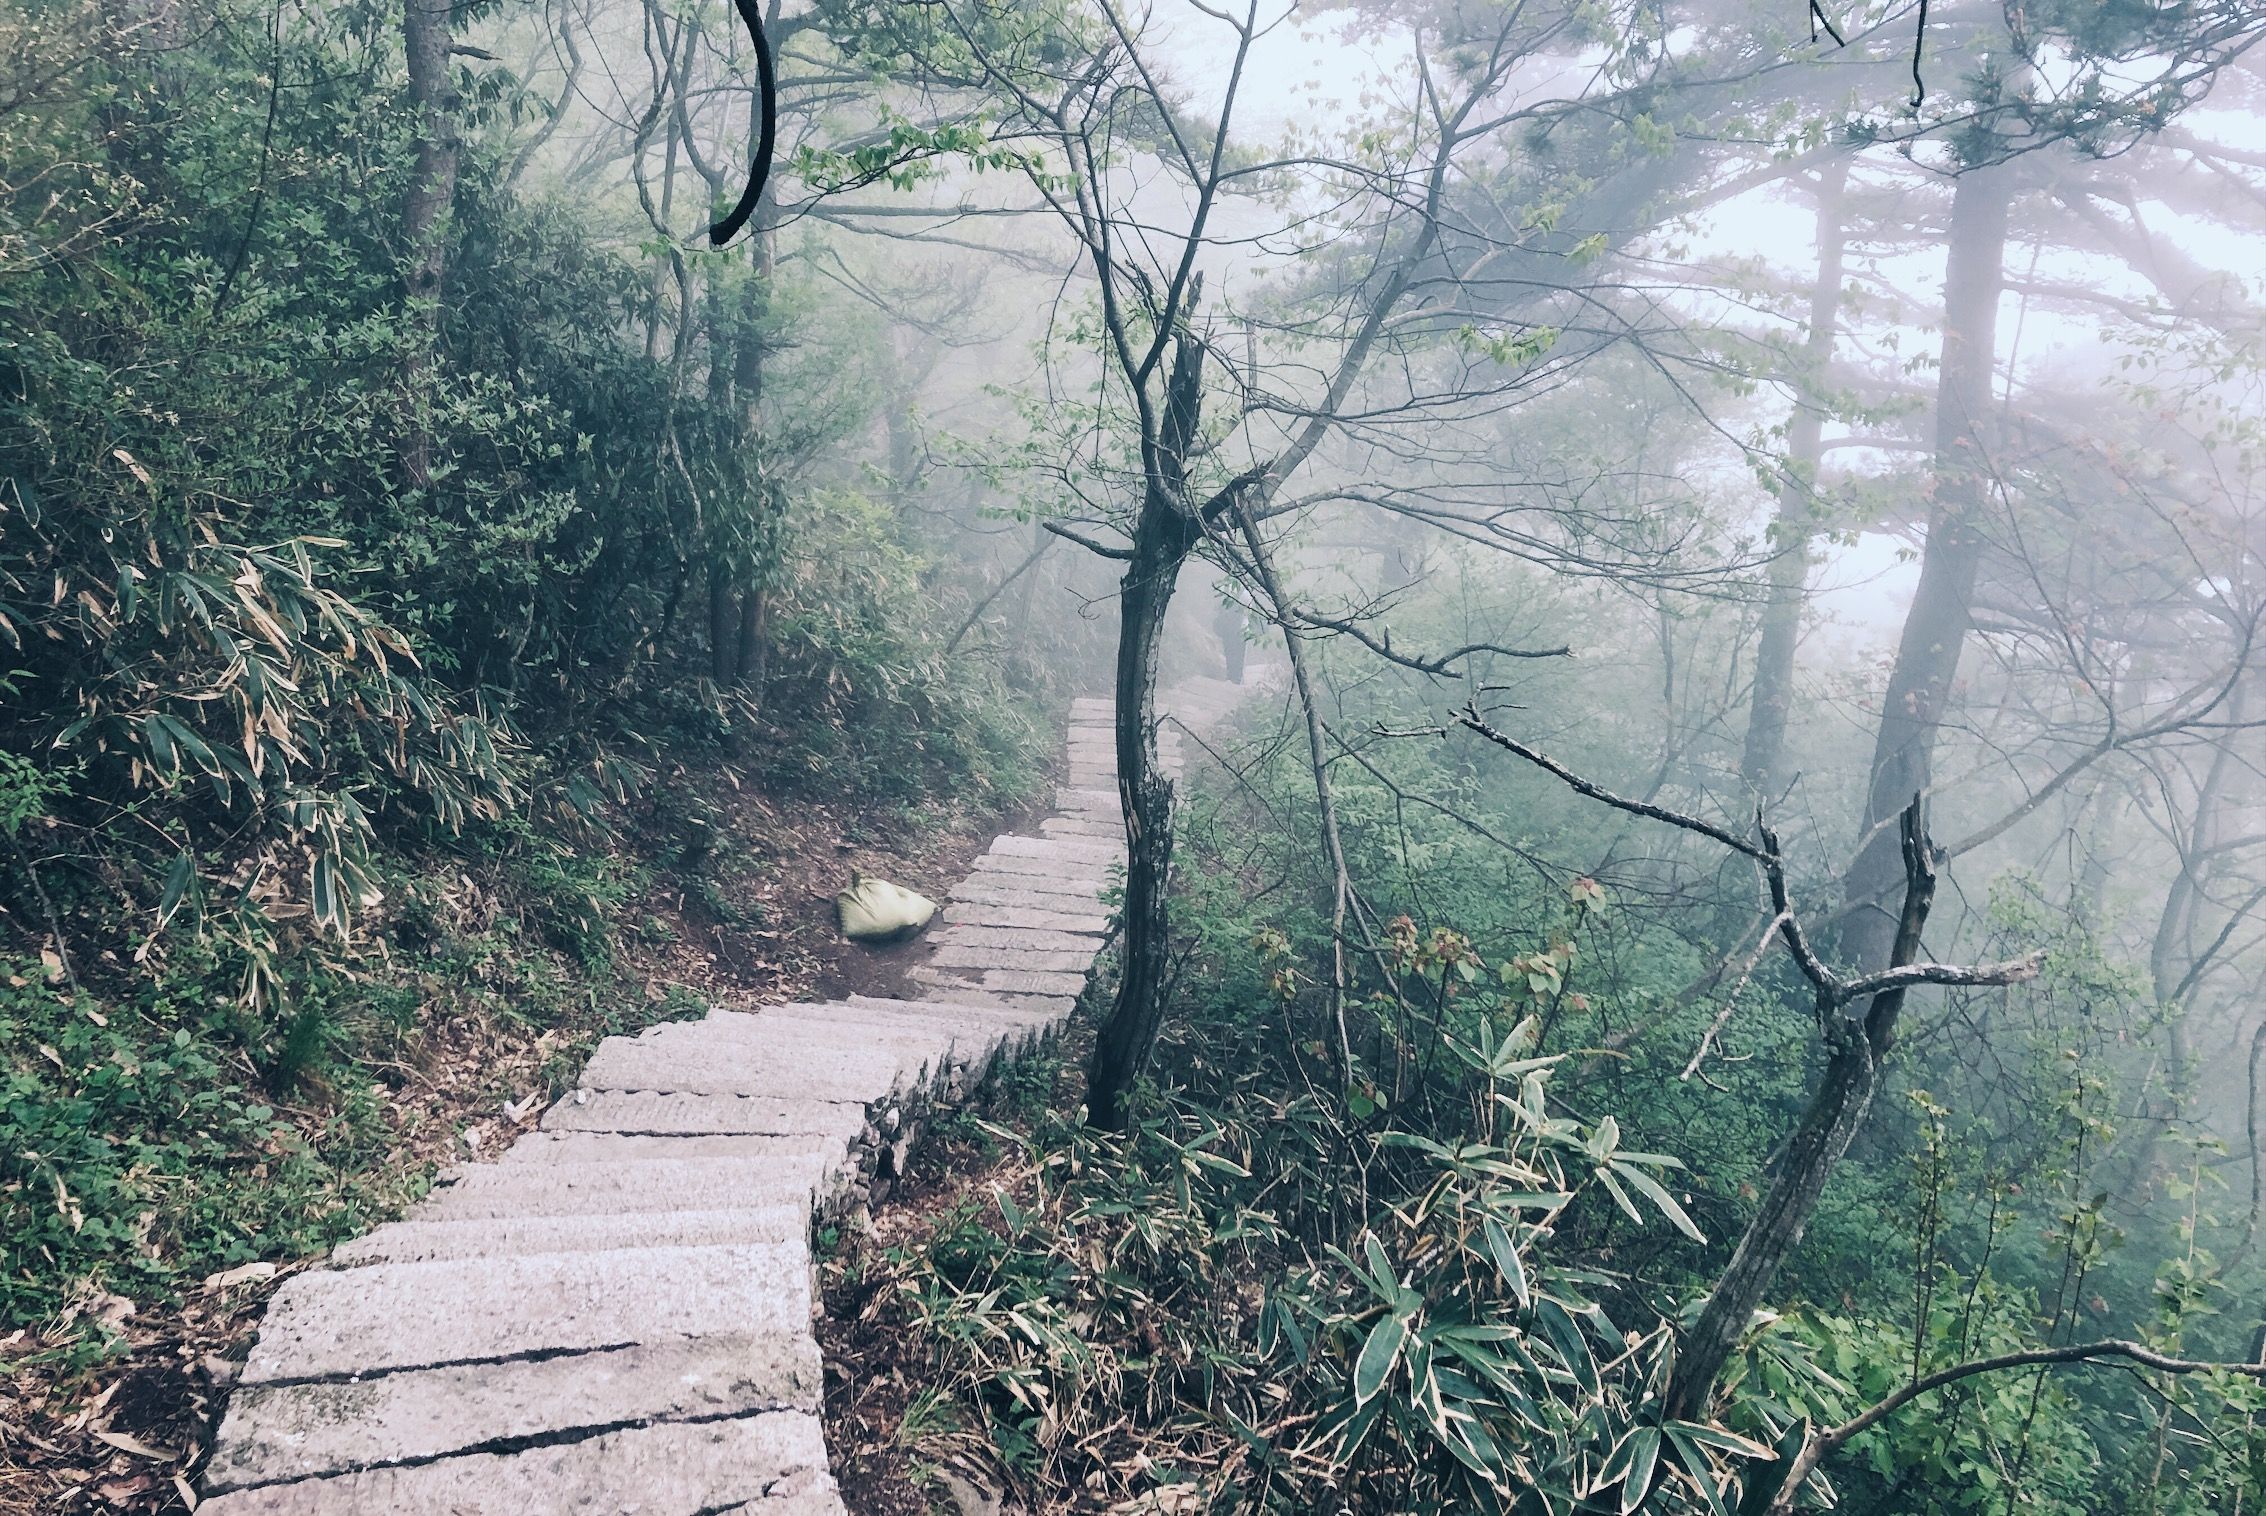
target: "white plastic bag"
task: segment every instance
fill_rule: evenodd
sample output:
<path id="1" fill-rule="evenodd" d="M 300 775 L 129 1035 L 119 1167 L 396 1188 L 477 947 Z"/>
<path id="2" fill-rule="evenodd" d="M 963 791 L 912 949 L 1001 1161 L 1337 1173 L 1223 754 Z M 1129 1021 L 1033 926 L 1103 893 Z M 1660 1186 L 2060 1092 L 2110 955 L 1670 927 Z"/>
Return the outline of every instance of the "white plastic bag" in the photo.
<path id="1" fill-rule="evenodd" d="M 834 897 L 839 928 L 850 941 L 873 945 L 902 942 L 921 932 L 938 910 L 936 903 L 917 893 L 882 879 L 854 875 L 851 887 Z"/>

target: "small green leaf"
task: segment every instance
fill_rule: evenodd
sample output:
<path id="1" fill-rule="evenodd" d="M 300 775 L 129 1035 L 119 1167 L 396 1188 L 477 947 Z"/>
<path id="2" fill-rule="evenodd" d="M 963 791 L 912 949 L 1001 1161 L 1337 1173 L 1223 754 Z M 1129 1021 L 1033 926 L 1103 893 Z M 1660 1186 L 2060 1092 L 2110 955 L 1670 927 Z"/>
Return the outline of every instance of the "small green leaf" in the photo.
<path id="1" fill-rule="evenodd" d="M 1353 1386 L 1357 1405 L 1365 1404 L 1380 1391 L 1400 1357 L 1408 1332 L 1407 1323 L 1397 1314 L 1387 1312 L 1371 1329 L 1354 1365 Z"/>
<path id="2" fill-rule="evenodd" d="M 1506 1229 L 1494 1217 L 1487 1217 L 1482 1224 L 1490 1252 L 1498 1268 L 1510 1285 L 1522 1309 L 1531 1307 L 1530 1286 L 1523 1264 Z"/>

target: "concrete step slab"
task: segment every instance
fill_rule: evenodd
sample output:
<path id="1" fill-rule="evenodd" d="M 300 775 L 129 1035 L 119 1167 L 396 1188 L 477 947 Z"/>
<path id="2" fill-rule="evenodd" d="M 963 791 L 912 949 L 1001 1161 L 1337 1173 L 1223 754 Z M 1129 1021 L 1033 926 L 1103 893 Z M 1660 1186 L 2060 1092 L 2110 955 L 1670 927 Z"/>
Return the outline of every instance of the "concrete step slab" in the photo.
<path id="1" fill-rule="evenodd" d="M 202 1516 L 684 1516 L 728 1512 L 738 1516 L 836 1516 L 843 1508 L 826 1469 L 823 1433 L 817 1417 L 798 1412 L 770 1412 L 718 1421 L 634 1427 L 568 1443 L 502 1454 L 479 1453 L 434 1462 L 235 1491 L 198 1507 Z"/>
<path id="2" fill-rule="evenodd" d="M 756 1135 L 752 1134 L 644 1136 L 612 1133 L 535 1131 L 522 1136 L 494 1161 L 502 1165 L 567 1161 L 573 1162 L 680 1161 L 688 1159 L 778 1159 L 829 1160 L 837 1156 L 839 1141 L 829 1134 Z"/>
<path id="3" fill-rule="evenodd" d="M 869 1102 L 920 1084 L 924 1061 L 886 1044 L 833 1048 L 731 1045 L 727 1035 L 696 1042 L 651 1043 L 611 1038 L 594 1053 L 577 1084 L 583 1089 L 679 1093 L 761 1095 L 844 1102 Z"/>
<path id="4" fill-rule="evenodd" d="M 1055 881 L 978 871 L 956 885 L 951 895 L 953 902 L 1027 908 L 1031 910 L 1091 915 L 1101 913 L 1101 888 L 1097 885 L 1082 887 L 1065 886 Z"/>
<path id="5" fill-rule="evenodd" d="M 940 1000 L 963 1003 L 1075 1007 L 1075 997 L 1060 990 L 1034 991 L 1027 989 L 1007 989 L 984 983 L 987 971 L 971 969 L 938 969 L 921 966 L 908 970 L 908 977 Z M 1077 981 L 1082 993 L 1085 980 L 1080 977 Z M 1067 1008 L 1059 1014 L 1066 1020 L 1069 1012 Z M 1066 980 L 1072 976 L 1053 976 Z"/>
<path id="6" fill-rule="evenodd" d="M 939 993 L 935 998 L 915 1003 L 952 1011 L 977 1010 L 1022 1017 L 1042 1030 L 1051 1030 L 1067 1019 L 1075 1009 L 1075 1001 L 1071 998 L 1024 995 L 1004 995 L 987 992 L 971 984 L 961 983 L 954 994 Z"/>
<path id="7" fill-rule="evenodd" d="M 1042 835 L 1110 843 L 1123 853 L 1125 834 L 1122 824 L 1116 821 L 1105 821 L 1067 816 L 1050 816 L 1039 823 Z"/>
<path id="8" fill-rule="evenodd" d="M 710 1019 L 757 1036 L 784 1023 L 839 1041 L 877 1039 L 910 1049 L 923 1048 L 955 1065 L 984 1062 L 1010 1027 L 997 1018 L 949 1018 L 832 1001 L 758 1007 L 747 1011 L 721 1010 L 712 1013 Z"/>
<path id="9" fill-rule="evenodd" d="M 647 1030 L 634 1041 L 644 1048 L 687 1048 L 704 1057 L 714 1049 L 769 1056 L 773 1061 L 800 1061 L 804 1056 L 830 1057 L 847 1044 L 860 1049 L 888 1049 L 896 1054 L 900 1069 L 938 1076 L 950 1068 L 984 1065 L 1000 1041 L 994 1030 L 980 1027 L 950 1027 L 933 1022 L 914 1023 L 837 1006 L 796 1011 L 783 1008 L 746 1012 L 716 1011 L 697 1023 L 673 1023 Z"/>
<path id="10" fill-rule="evenodd" d="M 1098 933 L 1084 934 L 1033 928 L 949 924 L 930 935 L 927 941 L 937 948 L 996 947 L 1029 951 L 1082 952 L 1090 956 L 1099 951 L 1107 939 Z"/>
<path id="11" fill-rule="evenodd" d="M 779 1337 L 806 1330 L 812 1302 L 808 1246 L 791 1243 L 669 1248 L 384 1264 L 355 1269 L 311 1271 L 291 1278 L 271 1303 L 242 1375 L 245 1384 L 329 1378 L 700 1336 Z"/>
<path id="12" fill-rule="evenodd" d="M 1038 950 L 988 945 L 943 945 L 930 956 L 929 963 L 934 967 L 948 969 L 1014 969 L 1083 975 L 1091 968 L 1096 954 L 1092 947 L 1075 950 Z"/>
<path id="13" fill-rule="evenodd" d="M 830 1160 L 688 1158 L 675 1161 L 571 1162 L 478 1165 L 453 1172 L 449 1183 L 433 1190 L 408 1218 L 419 1222 L 518 1217 L 556 1217 L 756 1208 L 804 1203 L 841 1168 Z"/>
<path id="14" fill-rule="evenodd" d="M 1059 853 L 1048 856 L 1029 856 L 995 850 L 982 857 L 977 866 L 980 871 L 1002 875 L 1039 877 L 1090 887 L 1106 882 L 1116 867 L 1113 863 Z"/>
<path id="15" fill-rule="evenodd" d="M 452 1221 L 405 1221 L 386 1224 L 333 1250 L 330 1261 L 337 1268 L 391 1262 L 418 1262 L 576 1252 L 594 1252 L 649 1246 L 703 1246 L 792 1242 L 809 1237 L 809 1206 L 795 1203 L 760 1207 L 564 1216 L 484 1217 Z M 667 1141 L 700 1141 L 709 1139 L 680 1138 Z"/>
<path id="16" fill-rule="evenodd" d="M 714 1336 L 625 1345 L 545 1358 L 398 1371 L 345 1382 L 245 1385 L 231 1397 L 225 1424 L 203 1478 L 207 1492 L 433 1460 L 508 1441 L 603 1430 L 636 1423 L 715 1419 L 771 1411 L 819 1411 L 822 1375 L 817 1344 L 806 1330 L 775 1337 Z"/>
<path id="17" fill-rule="evenodd" d="M 1052 909 L 1029 906 L 995 905 L 971 901 L 954 901 L 945 906 L 940 919 L 953 926 L 1041 929 L 1102 936 L 1112 930 L 1109 916 L 1098 908 L 1074 909 Z"/>
<path id="18" fill-rule="evenodd" d="M 1061 837 L 1039 837 L 1009 835 L 996 838 L 988 852 L 995 857 L 1021 856 L 1036 859 L 1078 861 L 1103 870 L 1122 862 L 1124 850 L 1121 842 L 1088 843 Z"/>
<path id="19" fill-rule="evenodd" d="M 1008 970 L 963 970 L 931 969 L 923 967 L 909 972 L 918 981 L 950 986 L 956 974 L 968 976 L 960 982 L 991 993 L 1031 995 L 1074 998 L 1084 992 L 1088 976 L 1081 974 Z"/>
<path id="20" fill-rule="evenodd" d="M 864 1104 L 763 1095 L 713 1095 L 661 1092 L 576 1090 L 555 1103 L 540 1120 L 542 1130 L 657 1135 L 836 1135 L 847 1141 L 859 1135 L 865 1124 Z"/>

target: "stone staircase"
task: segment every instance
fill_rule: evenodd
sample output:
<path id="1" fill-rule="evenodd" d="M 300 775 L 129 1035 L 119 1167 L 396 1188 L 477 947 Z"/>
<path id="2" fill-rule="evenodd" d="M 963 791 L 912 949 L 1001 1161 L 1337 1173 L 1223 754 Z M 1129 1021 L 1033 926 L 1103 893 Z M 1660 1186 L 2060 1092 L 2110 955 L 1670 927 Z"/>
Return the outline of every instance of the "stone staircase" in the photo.
<path id="1" fill-rule="evenodd" d="M 293 1277 L 273 1299 L 225 1416 L 205 1478 L 205 1516 L 704 1516 L 842 1513 L 822 1439 L 813 1218 L 857 1207 L 897 1177 L 930 1109 L 969 1096 L 997 1066 L 1054 1032 L 1068 1016 L 1110 928 L 1101 897 L 1123 852 L 1108 701 L 1078 700 L 1072 710 L 1067 781 L 1036 835 L 1004 835 L 954 891 L 910 976 L 917 996 L 726 1010 L 602 1042 L 572 1091 L 495 1160 L 456 1167 L 406 1216 L 336 1250 L 325 1267 Z M 1199 679 L 1169 691 L 1160 749 L 1177 770 L 1181 733 L 1216 722 L 1245 690 Z"/>

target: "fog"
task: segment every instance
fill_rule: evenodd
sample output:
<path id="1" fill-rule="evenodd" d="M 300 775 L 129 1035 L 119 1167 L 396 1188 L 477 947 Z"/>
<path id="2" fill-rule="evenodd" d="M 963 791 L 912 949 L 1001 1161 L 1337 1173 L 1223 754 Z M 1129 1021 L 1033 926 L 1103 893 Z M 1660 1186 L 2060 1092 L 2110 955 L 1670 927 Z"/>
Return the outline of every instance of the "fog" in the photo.
<path id="1" fill-rule="evenodd" d="M 917 819 L 1038 806 L 1068 700 L 1112 700 L 1125 859 L 1070 1072 L 1023 1113 L 1029 1169 L 996 1179 L 1009 1244 L 1050 1204 L 1048 1280 L 1163 1258 L 1249 1316 L 1150 1281 L 1171 1349 L 1085 1299 L 1054 1333 L 974 1327 L 907 1282 L 963 1453 L 1040 1511 L 1402 1509 L 1679 1513 L 1825 1509 L 1827 1469 L 1856 1511 L 2235 1513 L 2266 1500 L 2259 1303 L 2266 1288 L 2266 498 L 2266 14 L 2257 5 L 1582 4 L 1516 0 L 773 0 L 529 0 L 392 11 L 37 1 L 0 32 L 1 322 L 9 418 L 0 470 L 0 815 L 11 857 L 0 940 L 54 1004 L 214 1005 L 215 1063 L 289 1085 L 337 1004 L 368 1023 L 439 890 L 508 859 L 580 964 L 661 866 L 626 859 L 681 789 Z M 1416 1335 L 1465 1310 L 1479 1343 L 1544 1341 L 1530 1254 L 1609 1361 L 1516 1370 Z M 1199 1188 L 1265 1225 L 1115 1234 L 1124 1216 L 1180 1216 Z M 747 228 L 715 244 L 769 121 L 777 143 Z M 554 838 L 604 834 L 612 864 L 525 863 Z M 1188 688 L 1235 717 L 1199 735 L 1173 717 Z M 1141 1506 L 1185 1456 L 1192 1504 Z M 1098 1175 L 1147 1199 L 1077 1208 Z M 1064 1366 L 1091 1324 L 1112 1369 Z M 1175 780 L 1159 731 L 1196 755 Z"/>

